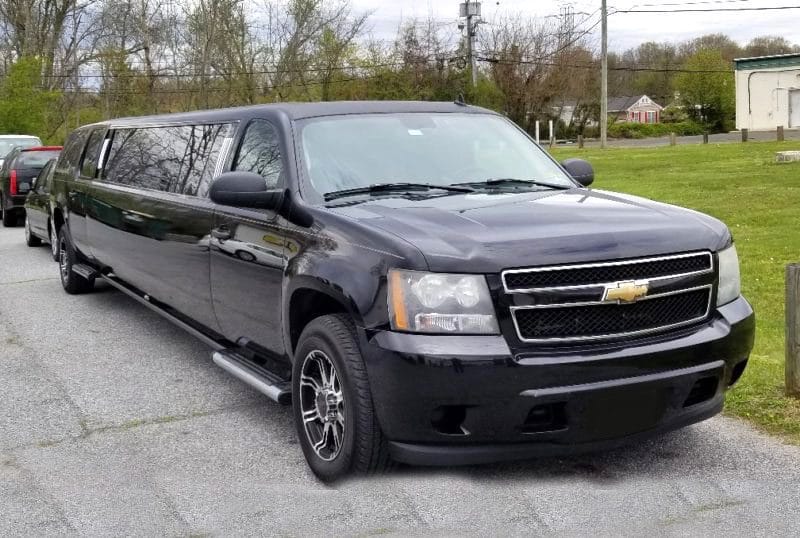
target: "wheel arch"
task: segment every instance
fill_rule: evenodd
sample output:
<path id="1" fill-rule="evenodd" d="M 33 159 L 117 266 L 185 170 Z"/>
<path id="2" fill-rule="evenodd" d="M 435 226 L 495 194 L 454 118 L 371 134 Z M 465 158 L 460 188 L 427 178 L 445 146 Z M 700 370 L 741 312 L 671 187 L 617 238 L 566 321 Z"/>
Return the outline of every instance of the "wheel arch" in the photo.
<path id="1" fill-rule="evenodd" d="M 57 206 L 57 207 L 53 208 L 50 221 L 51 221 L 55 227 L 55 231 L 57 235 L 58 234 L 65 222 L 63 212 L 61 208 Z"/>
<path id="2" fill-rule="evenodd" d="M 310 322 L 319 317 L 330 314 L 339 313 L 348 315 L 356 325 L 362 325 L 361 317 L 352 301 L 347 298 L 341 291 L 337 290 L 314 278 L 306 277 L 297 282 L 288 293 L 284 315 L 284 340 L 289 356 L 293 357 L 300 336 L 303 330 Z"/>

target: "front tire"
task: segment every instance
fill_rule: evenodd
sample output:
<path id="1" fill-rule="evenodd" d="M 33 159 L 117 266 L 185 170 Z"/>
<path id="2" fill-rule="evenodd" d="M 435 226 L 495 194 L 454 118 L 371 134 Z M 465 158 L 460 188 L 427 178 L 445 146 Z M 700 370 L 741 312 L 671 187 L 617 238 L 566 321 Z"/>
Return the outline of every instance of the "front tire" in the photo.
<path id="1" fill-rule="evenodd" d="M 256 261 L 256 256 L 249 252 L 242 250 L 238 250 L 235 252 L 235 256 L 241 260 L 247 262 L 252 262 Z"/>
<path id="2" fill-rule="evenodd" d="M 354 325 L 347 316 L 340 314 L 321 316 L 309 323 L 300 336 L 294 360 L 292 380 L 293 413 L 300 444 L 309 466 L 316 476 L 324 482 L 331 482 L 352 473 L 363 474 L 383 472 L 391 466 L 387 441 L 383 435 L 376 417 L 366 370 L 358 345 Z"/>
<path id="3" fill-rule="evenodd" d="M 26 215 L 24 222 L 24 228 L 26 244 L 29 247 L 37 247 L 41 245 L 41 240 L 32 233 L 28 216 Z"/>
<path id="4" fill-rule="evenodd" d="M 60 254 L 59 257 L 59 269 L 62 286 L 65 291 L 69 294 L 80 294 L 89 292 L 93 289 L 94 281 L 86 279 L 72 270 L 73 266 L 79 263 L 77 253 L 72 245 L 67 229 L 66 225 L 63 225 L 58 233 Z"/>

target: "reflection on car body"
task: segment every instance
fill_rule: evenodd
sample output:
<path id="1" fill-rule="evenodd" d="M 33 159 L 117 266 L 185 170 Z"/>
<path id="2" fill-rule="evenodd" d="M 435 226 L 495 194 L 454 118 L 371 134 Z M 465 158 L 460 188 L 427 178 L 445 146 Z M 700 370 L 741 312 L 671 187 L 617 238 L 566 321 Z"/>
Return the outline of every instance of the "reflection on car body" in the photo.
<path id="1" fill-rule="evenodd" d="M 234 227 L 231 238 L 226 239 L 213 237 L 210 238 L 210 246 L 243 261 L 281 268 L 285 265 L 285 257 L 282 253 L 284 248 L 279 238 L 273 235 L 265 234 L 257 228 L 241 224 Z"/>

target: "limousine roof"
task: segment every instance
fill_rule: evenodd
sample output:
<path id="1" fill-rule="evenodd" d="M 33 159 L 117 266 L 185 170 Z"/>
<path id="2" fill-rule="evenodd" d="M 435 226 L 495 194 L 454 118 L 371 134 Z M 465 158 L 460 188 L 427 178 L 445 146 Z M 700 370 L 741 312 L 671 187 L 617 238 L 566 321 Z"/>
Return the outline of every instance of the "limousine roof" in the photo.
<path id="1" fill-rule="evenodd" d="M 293 120 L 325 116 L 376 113 L 471 113 L 494 114 L 496 113 L 483 108 L 450 102 L 396 101 L 335 101 L 331 102 L 295 103 L 280 103 L 169 114 L 114 119 L 97 123 L 92 125 L 107 125 L 117 127 L 132 127 L 162 123 L 199 122 L 208 122 L 242 120 L 258 117 L 268 111 L 281 111 Z"/>

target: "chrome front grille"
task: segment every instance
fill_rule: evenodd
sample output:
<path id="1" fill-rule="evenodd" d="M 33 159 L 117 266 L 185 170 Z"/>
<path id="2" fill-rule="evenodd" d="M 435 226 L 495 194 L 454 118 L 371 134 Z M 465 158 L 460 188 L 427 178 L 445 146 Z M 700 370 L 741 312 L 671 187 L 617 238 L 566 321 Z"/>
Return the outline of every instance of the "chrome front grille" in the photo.
<path id="1" fill-rule="evenodd" d="M 503 283 L 507 293 L 527 293 L 533 291 L 572 287 L 583 287 L 600 286 L 620 281 L 646 279 L 650 281 L 667 278 L 673 278 L 708 273 L 713 271 L 713 258 L 711 252 L 701 252 L 668 256 L 596 263 L 509 270 L 503 272 Z"/>
<path id="2" fill-rule="evenodd" d="M 713 300 L 714 260 L 710 252 L 695 253 L 608 262 L 507 270 L 501 274 L 516 335 L 521 341 L 541 343 L 565 343 L 617 339 L 662 332 L 701 322 L 709 317 Z M 608 300 L 608 290 L 621 285 L 645 286 L 648 294 L 624 300 Z"/>

